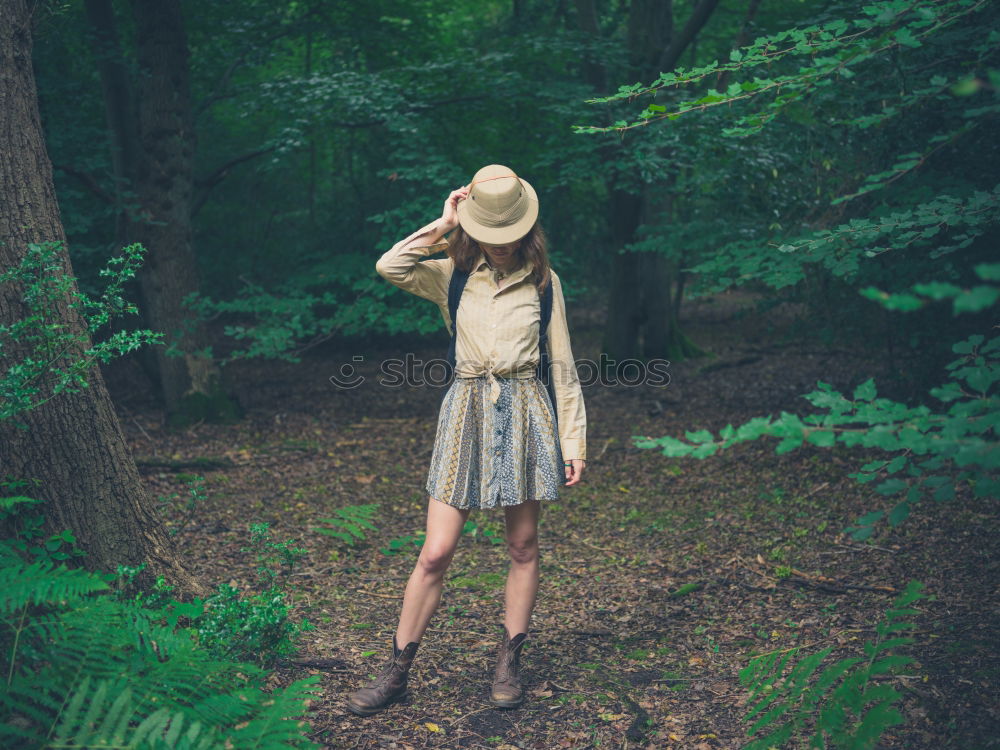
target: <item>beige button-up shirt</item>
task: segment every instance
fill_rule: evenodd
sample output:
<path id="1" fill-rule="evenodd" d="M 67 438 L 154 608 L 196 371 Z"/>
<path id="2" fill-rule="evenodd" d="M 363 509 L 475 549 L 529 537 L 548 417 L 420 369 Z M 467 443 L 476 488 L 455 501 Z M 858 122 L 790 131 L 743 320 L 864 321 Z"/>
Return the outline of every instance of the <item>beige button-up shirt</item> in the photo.
<path id="1" fill-rule="evenodd" d="M 491 398 L 496 401 L 500 389 L 495 377 L 532 377 L 539 361 L 540 297 L 528 277 L 532 268 L 526 263 L 502 280 L 500 287 L 482 251 L 470 274 L 459 305 L 458 318 L 463 322 L 457 333 L 455 375 L 459 377 L 487 376 L 491 384 Z M 551 271 L 553 301 L 548 333 L 550 369 L 556 400 L 560 446 L 564 460 L 586 459 L 586 412 L 580 383 L 571 346 L 561 282 L 557 274 Z M 376 263 L 376 272 L 395 286 L 436 303 L 449 333 L 452 323 L 448 307 L 448 289 L 454 264 L 450 257 L 422 260 L 448 247 L 446 239 L 432 245 L 404 247 L 405 239 L 392 247 Z"/>

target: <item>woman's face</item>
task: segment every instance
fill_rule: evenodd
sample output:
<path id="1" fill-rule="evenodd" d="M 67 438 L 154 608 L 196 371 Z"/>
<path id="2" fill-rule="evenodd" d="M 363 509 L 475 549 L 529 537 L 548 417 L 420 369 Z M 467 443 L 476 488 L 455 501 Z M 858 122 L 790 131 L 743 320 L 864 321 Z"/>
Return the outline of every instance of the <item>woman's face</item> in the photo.
<path id="1" fill-rule="evenodd" d="M 520 246 L 520 239 L 519 241 L 502 245 L 491 245 L 480 242 L 480 246 L 489 259 L 492 265 L 505 265 L 514 255 Z"/>

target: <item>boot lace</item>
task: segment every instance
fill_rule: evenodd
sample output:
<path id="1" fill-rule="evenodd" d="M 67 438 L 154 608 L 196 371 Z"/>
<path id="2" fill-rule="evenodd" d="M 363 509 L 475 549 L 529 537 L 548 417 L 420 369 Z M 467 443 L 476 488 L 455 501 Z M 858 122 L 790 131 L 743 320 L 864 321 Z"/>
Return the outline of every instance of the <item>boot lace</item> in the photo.
<path id="1" fill-rule="evenodd" d="M 383 686 L 388 683 L 393 674 L 400 668 L 397 662 L 397 657 L 393 655 L 383 667 L 381 671 L 369 687 L 375 689 Z"/>
<path id="2" fill-rule="evenodd" d="M 512 684 L 517 682 L 518 676 L 517 652 L 507 648 L 503 648 L 499 657 L 495 674 L 495 681 L 500 684 Z"/>

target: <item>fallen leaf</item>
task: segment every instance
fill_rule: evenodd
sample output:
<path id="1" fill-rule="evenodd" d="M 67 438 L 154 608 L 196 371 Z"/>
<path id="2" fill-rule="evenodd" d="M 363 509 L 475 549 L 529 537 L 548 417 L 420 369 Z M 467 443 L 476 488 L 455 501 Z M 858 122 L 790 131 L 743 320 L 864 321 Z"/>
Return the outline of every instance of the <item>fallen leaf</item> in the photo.
<path id="1" fill-rule="evenodd" d="M 441 727 L 434 723 L 430 722 L 425 722 L 424 725 L 429 731 L 437 733 L 442 733 L 445 731 Z"/>

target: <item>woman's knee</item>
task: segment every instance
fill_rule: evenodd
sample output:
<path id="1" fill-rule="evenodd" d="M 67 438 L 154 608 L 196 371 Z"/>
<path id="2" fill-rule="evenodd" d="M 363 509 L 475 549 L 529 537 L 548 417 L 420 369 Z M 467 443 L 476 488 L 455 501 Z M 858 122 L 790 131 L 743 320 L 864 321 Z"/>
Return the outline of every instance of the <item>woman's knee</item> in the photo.
<path id="1" fill-rule="evenodd" d="M 426 575 L 437 576 L 442 575 L 447 569 L 455 552 L 455 548 L 444 545 L 436 545 L 425 543 L 418 558 L 418 566 Z"/>
<path id="2" fill-rule="evenodd" d="M 526 564 L 531 563 L 537 560 L 539 554 L 538 537 L 536 533 L 530 534 L 521 534 L 507 537 L 507 547 L 510 555 L 513 562 L 520 564 Z"/>

